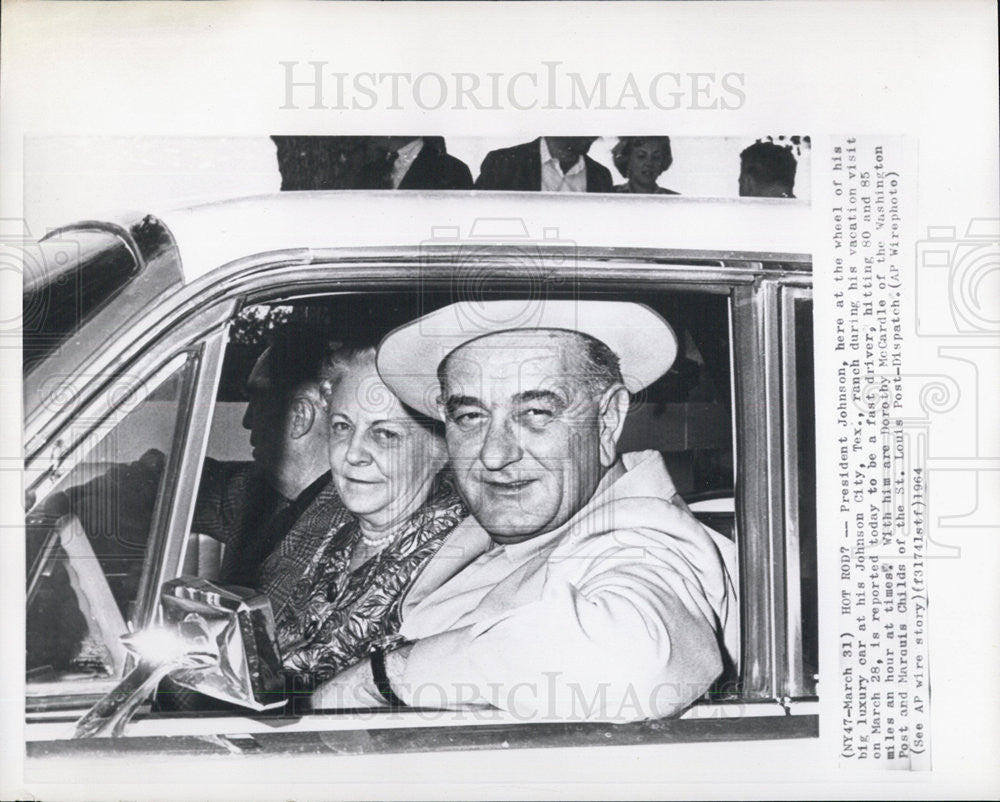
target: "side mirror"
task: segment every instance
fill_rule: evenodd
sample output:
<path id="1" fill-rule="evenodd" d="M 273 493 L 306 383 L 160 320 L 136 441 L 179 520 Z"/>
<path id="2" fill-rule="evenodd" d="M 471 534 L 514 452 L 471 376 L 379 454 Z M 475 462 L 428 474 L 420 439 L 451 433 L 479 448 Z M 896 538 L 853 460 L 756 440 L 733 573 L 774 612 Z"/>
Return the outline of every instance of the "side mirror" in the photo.
<path id="1" fill-rule="evenodd" d="M 195 626 L 204 630 L 207 648 L 218 655 L 213 664 L 203 667 L 181 668 L 171 672 L 170 677 L 179 686 L 228 702 L 260 711 L 278 707 L 286 703 L 284 679 L 270 600 L 263 594 L 243 587 L 221 585 L 201 578 L 183 576 L 163 584 L 161 592 L 163 622 L 168 631 L 185 633 Z M 189 633 L 184 639 L 192 643 Z"/>
<path id="2" fill-rule="evenodd" d="M 201 578 L 183 576 L 163 584 L 161 591 L 162 623 L 122 638 L 125 645 L 137 657 L 137 664 L 116 687 L 100 700 L 78 721 L 74 737 L 119 736 L 139 706 L 151 696 L 162 679 L 168 676 L 180 687 L 259 711 L 275 708 L 285 704 L 285 688 L 270 602 L 265 595 L 246 588 L 220 585 Z"/>

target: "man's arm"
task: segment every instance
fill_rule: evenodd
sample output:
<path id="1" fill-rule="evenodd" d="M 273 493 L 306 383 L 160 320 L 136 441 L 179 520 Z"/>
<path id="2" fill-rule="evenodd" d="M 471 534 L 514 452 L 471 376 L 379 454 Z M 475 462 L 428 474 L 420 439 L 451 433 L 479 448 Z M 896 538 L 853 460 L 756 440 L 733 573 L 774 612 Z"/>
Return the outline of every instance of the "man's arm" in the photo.
<path id="1" fill-rule="evenodd" d="M 615 568 L 616 581 L 603 587 L 563 587 L 554 596 L 519 607 L 500 620 L 443 633 L 416 642 L 400 675 L 397 693 L 409 703 L 432 707 L 468 703 L 486 703 L 525 717 L 554 717 L 566 720 L 602 720 L 625 721 L 664 717 L 680 712 L 704 693 L 722 670 L 719 647 L 711 622 L 682 599 L 686 592 L 663 586 L 648 569 L 637 565 Z"/>
<path id="2" fill-rule="evenodd" d="M 723 669 L 712 612 L 696 576 L 684 567 L 682 557 L 662 547 L 662 533 L 638 538 L 630 558 L 620 545 L 601 554 L 573 556 L 588 561 L 583 577 L 574 583 L 557 583 L 545 596 L 475 625 L 442 633 L 415 642 L 404 659 L 390 655 L 385 666 L 394 692 L 409 704 L 422 707 L 452 707 L 470 704 L 492 705 L 526 718 L 627 721 L 664 717 L 681 711 L 704 693 Z M 363 696 L 371 669 L 366 666 L 334 678 L 332 687 L 344 698 Z"/>
<path id="3" fill-rule="evenodd" d="M 229 543 L 242 533 L 247 523 L 247 518 L 256 507 L 262 485 L 253 462 L 223 462 L 206 457 L 204 464 L 192 524 L 192 531 L 205 534 L 224 543 Z"/>
<path id="4" fill-rule="evenodd" d="M 65 512 L 71 512 L 77 516 L 85 532 L 93 539 L 100 539 L 102 545 L 100 551 L 141 548 L 148 538 L 151 521 L 160 483 L 166 463 L 166 456 L 158 449 L 149 449 L 136 462 L 111 465 L 103 474 L 81 485 L 67 488 L 62 496 L 53 500 L 58 503 L 60 498 L 69 503 Z"/>
<path id="5" fill-rule="evenodd" d="M 451 162 L 451 177 L 449 183 L 449 188 L 457 190 L 470 190 L 474 188 L 474 185 L 469 167 L 464 162 L 454 157 Z"/>

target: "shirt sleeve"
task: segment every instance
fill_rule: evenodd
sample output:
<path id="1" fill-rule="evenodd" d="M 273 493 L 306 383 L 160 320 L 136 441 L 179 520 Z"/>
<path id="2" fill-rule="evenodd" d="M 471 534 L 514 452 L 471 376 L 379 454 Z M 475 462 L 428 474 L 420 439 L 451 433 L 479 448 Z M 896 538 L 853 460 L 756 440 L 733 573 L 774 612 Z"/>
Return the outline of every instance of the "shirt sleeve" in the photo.
<path id="1" fill-rule="evenodd" d="M 550 571 L 573 574 L 573 581 L 548 581 L 542 597 L 474 625 L 441 633 L 417 642 L 409 655 L 401 683 L 401 695 L 411 704 L 428 707 L 486 703 L 527 719 L 630 721 L 674 715 L 702 695 L 723 670 L 711 610 L 697 576 L 684 559 L 657 540 L 639 535 L 625 550 L 622 542 L 599 553 L 577 553 L 569 559 L 587 561 L 583 570 L 580 563 L 550 566 Z"/>

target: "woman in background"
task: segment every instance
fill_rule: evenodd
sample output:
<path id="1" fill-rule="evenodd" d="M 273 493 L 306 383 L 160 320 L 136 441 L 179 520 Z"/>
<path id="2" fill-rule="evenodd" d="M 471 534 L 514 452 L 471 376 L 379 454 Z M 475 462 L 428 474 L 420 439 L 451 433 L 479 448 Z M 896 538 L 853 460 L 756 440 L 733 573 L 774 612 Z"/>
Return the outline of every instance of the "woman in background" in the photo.
<path id="1" fill-rule="evenodd" d="M 679 193 L 659 186 L 656 180 L 672 165 L 672 155 L 669 136 L 655 136 L 653 137 L 620 137 L 617 143 L 612 149 L 613 160 L 616 168 L 628 181 L 615 186 L 615 191 L 622 193 L 653 194 L 666 194 L 675 195 Z"/>

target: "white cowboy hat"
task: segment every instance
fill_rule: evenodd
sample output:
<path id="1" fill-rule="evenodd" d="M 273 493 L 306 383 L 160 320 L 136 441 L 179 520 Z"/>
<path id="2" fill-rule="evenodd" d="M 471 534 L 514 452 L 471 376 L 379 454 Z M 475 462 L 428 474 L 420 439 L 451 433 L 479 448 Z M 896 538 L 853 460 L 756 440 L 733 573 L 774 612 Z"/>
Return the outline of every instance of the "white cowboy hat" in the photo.
<path id="1" fill-rule="evenodd" d="M 657 313 L 643 304 L 615 301 L 589 300 L 506 300 L 478 302 L 459 302 L 430 313 L 389 333 L 382 341 L 377 352 L 377 369 L 384 382 L 405 404 L 430 417 L 440 418 L 436 402 L 440 392 L 437 368 L 451 352 L 470 341 L 489 335 L 512 330 L 551 329 L 583 333 L 603 342 L 618 356 L 625 386 L 632 393 L 638 392 L 660 378 L 671 367 L 677 352 L 677 339 L 670 325 Z"/>

